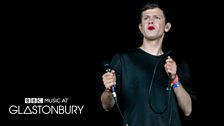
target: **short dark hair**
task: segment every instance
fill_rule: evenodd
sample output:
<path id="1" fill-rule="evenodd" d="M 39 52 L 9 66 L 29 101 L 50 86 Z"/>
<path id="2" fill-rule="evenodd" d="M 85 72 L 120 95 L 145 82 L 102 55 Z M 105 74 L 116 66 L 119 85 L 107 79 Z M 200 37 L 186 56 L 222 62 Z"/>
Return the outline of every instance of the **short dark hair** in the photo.
<path id="1" fill-rule="evenodd" d="M 142 13 L 147 10 L 150 9 L 158 8 L 162 10 L 165 18 L 165 22 L 168 23 L 166 22 L 170 22 L 170 16 L 169 18 L 168 10 L 163 3 L 159 3 L 158 1 L 151 1 L 153 2 L 149 2 L 145 4 L 141 10 L 141 19 L 142 17 Z"/>

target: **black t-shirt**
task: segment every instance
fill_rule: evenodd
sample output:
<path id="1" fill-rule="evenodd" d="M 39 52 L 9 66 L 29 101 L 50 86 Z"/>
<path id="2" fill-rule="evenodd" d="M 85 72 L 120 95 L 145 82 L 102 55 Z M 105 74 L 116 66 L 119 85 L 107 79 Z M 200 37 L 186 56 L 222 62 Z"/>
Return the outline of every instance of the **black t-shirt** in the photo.
<path id="1" fill-rule="evenodd" d="M 178 107 L 177 101 L 174 92 L 169 88 L 169 78 L 166 73 L 164 67 L 167 56 L 172 54 L 165 53 L 159 56 L 152 55 L 144 51 L 139 48 L 135 48 L 128 51 L 120 53 L 115 54 L 112 59 L 111 64 L 112 69 L 116 70 L 116 90 L 118 99 L 118 103 L 122 113 L 129 126 L 169 126 L 169 124 L 172 126 L 181 126 L 181 119 L 179 114 L 181 113 Z M 177 73 L 183 86 L 186 87 L 186 84 L 189 82 L 190 76 L 189 68 L 186 62 L 179 62 L 178 60 L 177 64 L 178 68 Z"/>

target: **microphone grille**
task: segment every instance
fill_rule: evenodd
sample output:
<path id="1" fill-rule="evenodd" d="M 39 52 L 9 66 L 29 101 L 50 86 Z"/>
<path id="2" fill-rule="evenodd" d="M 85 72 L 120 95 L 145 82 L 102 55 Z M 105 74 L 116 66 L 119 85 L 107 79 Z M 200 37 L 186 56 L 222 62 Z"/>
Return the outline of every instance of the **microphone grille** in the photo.
<path id="1" fill-rule="evenodd" d="M 109 61 L 104 61 L 103 65 L 104 69 L 106 72 L 110 72 L 111 71 L 111 67 Z"/>

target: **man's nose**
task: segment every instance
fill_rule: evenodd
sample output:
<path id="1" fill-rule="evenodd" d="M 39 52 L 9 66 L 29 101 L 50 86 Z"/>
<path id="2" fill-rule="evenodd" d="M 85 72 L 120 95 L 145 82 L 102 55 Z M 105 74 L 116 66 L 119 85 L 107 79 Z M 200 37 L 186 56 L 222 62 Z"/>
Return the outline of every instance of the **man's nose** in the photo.
<path id="1" fill-rule="evenodd" d="M 148 23 L 151 24 L 153 24 L 154 20 L 153 22 L 153 19 L 149 19 Z"/>

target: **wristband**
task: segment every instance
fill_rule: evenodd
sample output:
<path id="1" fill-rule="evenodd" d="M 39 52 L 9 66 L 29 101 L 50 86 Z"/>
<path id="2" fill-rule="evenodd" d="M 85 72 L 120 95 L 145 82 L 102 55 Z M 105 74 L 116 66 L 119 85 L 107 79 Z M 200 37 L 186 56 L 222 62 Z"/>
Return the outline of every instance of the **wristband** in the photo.
<path id="1" fill-rule="evenodd" d="M 174 80 L 171 82 L 171 86 L 172 86 L 176 83 L 179 82 L 179 78 L 178 75 L 176 75 Z"/>
<path id="2" fill-rule="evenodd" d="M 179 87 L 181 83 L 180 82 L 179 80 L 178 82 L 177 82 L 171 86 L 174 87 L 172 88 L 176 88 Z"/>

